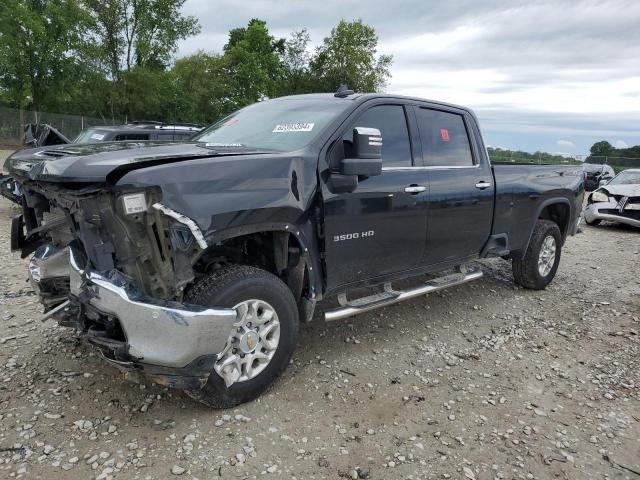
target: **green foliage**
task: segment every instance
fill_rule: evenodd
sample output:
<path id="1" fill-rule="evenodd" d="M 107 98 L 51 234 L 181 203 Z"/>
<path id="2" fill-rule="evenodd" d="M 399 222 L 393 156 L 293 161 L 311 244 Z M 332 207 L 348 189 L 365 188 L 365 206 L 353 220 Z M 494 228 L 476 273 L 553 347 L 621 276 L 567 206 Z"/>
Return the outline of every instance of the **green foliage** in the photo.
<path id="1" fill-rule="evenodd" d="M 598 142 L 594 143 L 590 150 L 591 155 L 604 156 L 609 156 L 614 149 L 612 145 L 607 141 L 603 140 Z"/>
<path id="2" fill-rule="evenodd" d="M 608 141 L 602 140 L 594 144 L 590 149 L 591 155 L 584 161 L 590 163 L 606 163 L 612 166 L 616 173 L 627 168 L 640 168 L 640 145 L 623 148 L 614 148 Z"/>
<path id="3" fill-rule="evenodd" d="M 281 58 L 285 48 L 285 42 L 282 38 L 277 40 L 270 35 L 265 22 L 257 19 L 252 19 L 246 28 L 237 28 L 230 31 L 228 43 L 224 47 L 225 68 L 230 80 L 230 97 L 232 105 L 239 107 L 253 103 L 260 98 L 276 96 L 285 73 Z"/>
<path id="4" fill-rule="evenodd" d="M 171 71 L 171 78 L 174 88 L 174 109 L 171 115 L 170 119 L 175 121 L 192 122 L 203 124 L 209 124 L 228 112 L 232 109 L 228 96 L 231 89 L 225 66 L 225 59 L 219 55 L 212 55 L 200 51 L 177 60 Z"/>
<path id="5" fill-rule="evenodd" d="M 294 32 L 286 39 L 273 38 L 263 20 L 253 19 L 244 27 L 232 29 L 221 54 L 199 51 L 181 59 L 173 60 L 179 41 L 199 32 L 200 28 L 195 18 L 182 15 L 181 10 L 185 0 L 1 0 L 0 5 L 0 104 L 21 108 L 115 119 L 181 121 L 208 124 L 235 109 L 267 97 L 314 92 L 334 92 L 343 82 L 356 91 L 379 91 L 388 79 L 391 56 L 377 55 L 377 39 L 374 29 L 358 20 L 353 22 L 341 21 L 315 52 L 310 51 L 310 36 L 306 29 Z"/>
<path id="6" fill-rule="evenodd" d="M 285 71 L 285 81 L 283 84 L 283 94 L 294 94 L 309 93 L 313 92 L 314 84 L 310 69 L 311 55 L 309 51 L 310 36 L 306 28 L 292 33 L 286 41 L 282 61 Z"/>
<path id="7" fill-rule="evenodd" d="M 19 107 L 30 106 L 36 109 L 43 109 L 55 106 L 58 103 L 56 97 L 72 85 L 82 69 L 87 67 L 83 60 L 88 35 L 89 17 L 78 0 L 1 0 L 0 5 L 0 86 L 10 106 Z"/>
<path id="8" fill-rule="evenodd" d="M 323 45 L 318 48 L 315 56 L 311 62 L 311 72 L 318 79 L 320 90 L 329 92 L 336 91 L 341 84 L 346 84 L 352 89 L 362 92 L 376 92 L 381 90 L 390 76 L 389 68 L 392 62 L 392 56 L 382 55 L 376 57 L 378 40 L 373 27 L 366 25 L 360 20 L 349 22 L 341 20 L 337 26 L 333 29 L 330 36 L 324 39 Z"/>
<path id="9" fill-rule="evenodd" d="M 488 147 L 487 150 L 492 163 L 522 163 L 545 164 L 582 164 L 578 160 L 560 155 L 556 155 L 540 151 L 533 153 L 498 148 Z"/>
<path id="10" fill-rule="evenodd" d="M 590 150 L 591 156 L 610 157 L 617 157 L 633 159 L 640 159 L 640 145 L 623 148 L 615 148 L 607 141 L 603 140 L 595 143 Z"/>
<path id="11" fill-rule="evenodd" d="M 118 80 L 121 71 L 129 71 L 134 67 L 163 69 L 167 66 L 176 50 L 178 41 L 199 33 L 200 28 L 195 17 L 185 17 L 179 12 L 186 0 L 85 0 L 85 4 L 93 20 L 92 29 L 98 44 L 102 59 L 108 67 L 112 79 Z"/>

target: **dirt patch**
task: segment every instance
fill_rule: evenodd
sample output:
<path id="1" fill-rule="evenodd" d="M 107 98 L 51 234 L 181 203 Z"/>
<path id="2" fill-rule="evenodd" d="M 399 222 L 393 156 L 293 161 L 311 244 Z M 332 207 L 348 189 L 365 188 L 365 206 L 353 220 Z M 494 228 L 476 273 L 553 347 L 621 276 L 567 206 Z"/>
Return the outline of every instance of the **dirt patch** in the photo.
<path id="1" fill-rule="evenodd" d="M 639 478 L 640 466 L 640 274 L 640 231 L 611 225 L 589 228 L 567 242 L 557 277 L 546 291 L 529 291 L 513 287 L 509 264 L 499 259 L 479 262 L 486 276 L 477 282 L 334 324 L 316 323 L 304 328 L 296 355 L 281 379 L 259 400 L 229 411 L 208 410 L 179 392 L 152 385 L 143 387 L 125 382 L 116 370 L 102 363 L 97 352 L 78 340 L 69 329 L 38 320 L 41 310 L 26 281 L 26 261 L 8 251 L 10 215 L 18 212 L 7 201 L 0 202 L 0 477 L 57 479 L 114 478 L 262 478 L 263 473 L 274 478 L 471 479 L 532 479 Z"/>

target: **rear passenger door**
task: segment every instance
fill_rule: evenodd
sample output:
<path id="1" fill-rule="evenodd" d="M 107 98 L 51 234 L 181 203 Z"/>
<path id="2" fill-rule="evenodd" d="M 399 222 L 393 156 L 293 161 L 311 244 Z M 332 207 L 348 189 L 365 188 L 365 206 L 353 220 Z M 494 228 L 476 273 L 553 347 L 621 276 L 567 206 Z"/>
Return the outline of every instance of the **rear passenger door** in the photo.
<path id="1" fill-rule="evenodd" d="M 472 123 L 466 112 L 455 109 L 439 109 L 418 106 L 414 107 L 422 148 L 423 163 L 429 175 L 429 205 L 427 239 L 425 258 L 428 265 L 434 265 L 462 260 L 475 256 L 481 251 L 490 234 L 493 212 L 494 191 L 493 178 L 490 166 L 479 150 L 480 146 L 474 140 Z"/>
<path id="2" fill-rule="evenodd" d="M 428 197 L 427 172 L 414 166 L 414 161 L 408 121 L 412 107 L 399 103 L 389 104 L 385 103 L 362 107 L 339 133 L 342 137 L 333 146 L 344 144 L 345 152 L 341 158 L 349 157 L 349 147 L 353 139 L 353 127 L 379 128 L 382 138 L 382 158 L 383 166 L 381 175 L 360 179 L 354 192 L 348 193 L 332 193 L 327 185 L 323 185 L 325 216 L 326 267 L 329 290 L 342 286 L 365 283 L 371 279 L 391 276 L 395 273 L 419 267 L 425 249 Z M 331 165 L 334 170 L 339 165 Z"/>

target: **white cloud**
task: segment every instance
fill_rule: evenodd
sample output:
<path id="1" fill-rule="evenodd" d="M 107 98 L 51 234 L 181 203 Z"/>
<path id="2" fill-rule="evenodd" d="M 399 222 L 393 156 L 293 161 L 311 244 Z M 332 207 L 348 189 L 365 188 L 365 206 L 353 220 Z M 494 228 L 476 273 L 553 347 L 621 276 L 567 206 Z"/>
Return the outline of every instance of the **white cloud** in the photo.
<path id="1" fill-rule="evenodd" d="M 561 0 L 532 2 L 528 0 L 459 0 L 452 2 L 429 0 L 408 0 L 397 2 L 374 0 L 364 3 L 353 0 L 325 0 L 321 2 L 303 2 L 291 0 L 244 0 L 240 9 L 235 0 L 186 0 L 184 12 L 197 16 L 202 24 L 202 33 L 181 43 L 178 54 L 183 55 L 198 49 L 221 51 L 229 29 L 245 25 L 251 17 L 264 19 L 273 35 L 280 37 L 304 27 L 308 28 L 314 45 L 318 45 L 342 17 L 348 20 L 359 18 L 376 29 L 379 39 L 379 52 L 395 56 L 387 92 L 415 96 L 465 105 L 474 108 L 480 117 L 488 140 L 515 148 L 559 150 L 586 154 L 594 141 L 620 139 L 625 144 L 640 144 L 640 61 L 640 30 L 636 27 L 640 12 L 640 2 L 627 0 Z"/>
<path id="2" fill-rule="evenodd" d="M 567 140 L 560 139 L 562 140 L 557 140 L 556 143 L 559 146 L 565 148 L 575 148 L 575 144 L 571 141 Z"/>
<path id="3" fill-rule="evenodd" d="M 630 146 L 623 140 L 618 139 L 618 140 L 615 141 L 613 145 L 616 148 L 627 148 Z"/>

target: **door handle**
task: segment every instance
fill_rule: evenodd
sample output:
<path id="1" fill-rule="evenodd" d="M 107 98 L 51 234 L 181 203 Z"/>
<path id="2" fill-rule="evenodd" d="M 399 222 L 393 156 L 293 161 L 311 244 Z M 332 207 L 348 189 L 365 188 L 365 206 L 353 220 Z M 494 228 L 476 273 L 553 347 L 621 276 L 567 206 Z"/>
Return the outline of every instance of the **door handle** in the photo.
<path id="1" fill-rule="evenodd" d="M 489 187 L 491 187 L 492 184 L 489 182 L 483 181 L 481 181 L 475 184 L 476 189 L 477 188 L 483 190 Z"/>
<path id="2" fill-rule="evenodd" d="M 416 185 L 412 185 L 404 188 L 404 192 L 413 194 L 418 193 L 424 192 L 427 188 L 424 186 Z"/>

